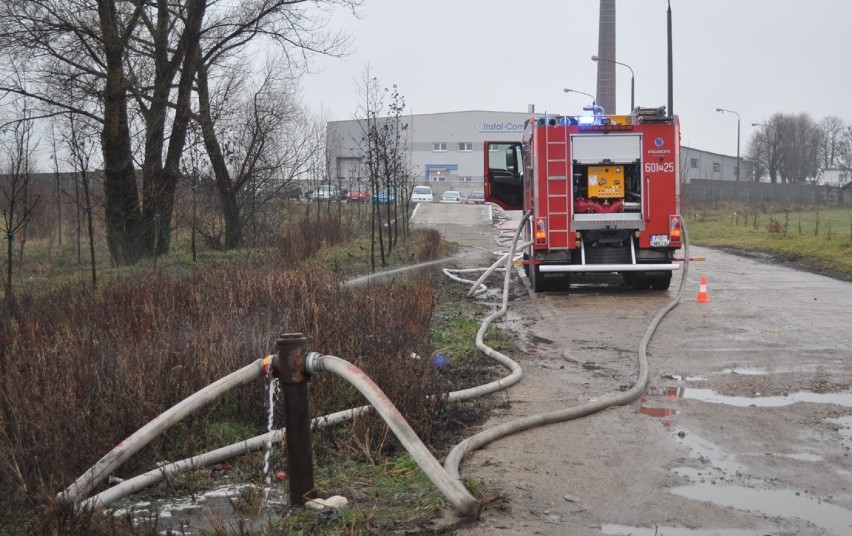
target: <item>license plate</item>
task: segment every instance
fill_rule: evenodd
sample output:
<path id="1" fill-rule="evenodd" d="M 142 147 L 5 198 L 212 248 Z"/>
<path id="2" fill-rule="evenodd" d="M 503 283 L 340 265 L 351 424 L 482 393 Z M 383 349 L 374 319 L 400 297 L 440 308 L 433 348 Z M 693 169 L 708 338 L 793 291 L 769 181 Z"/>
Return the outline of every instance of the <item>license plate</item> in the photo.
<path id="1" fill-rule="evenodd" d="M 650 240 L 650 247 L 668 247 L 670 243 L 669 235 L 651 235 Z"/>

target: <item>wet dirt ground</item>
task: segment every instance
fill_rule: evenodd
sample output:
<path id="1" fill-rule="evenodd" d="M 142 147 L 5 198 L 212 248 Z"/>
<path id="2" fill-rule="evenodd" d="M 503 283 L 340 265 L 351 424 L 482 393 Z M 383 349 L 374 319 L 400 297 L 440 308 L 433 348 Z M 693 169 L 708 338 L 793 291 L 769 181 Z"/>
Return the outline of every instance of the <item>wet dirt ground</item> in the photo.
<path id="1" fill-rule="evenodd" d="M 707 249 L 693 247 L 690 254 L 707 260 L 690 264 L 682 303 L 665 318 L 648 346 L 649 390 L 642 400 L 569 422 L 552 425 L 505 438 L 465 457 L 461 475 L 483 481 L 506 498 L 484 510 L 481 520 L 454 531 L 462 535 L 525 534 L 708 536 L 773 535 L 852 535 L 852 283 Z M 670 291 L 634 291 L 618 285 L 619 280 L 605 275 L 579 281 L 567 292 L 522 293 L 510 302 L 507 319 L 497 325 L 517 335 L 517 359 L 525 371 L 522 381 L 499 395 L 507 401 L 480 430 L 516 418 L 575 405 L 629 388 L 637 377 L 637 348 L 649 322 L 675 296 L 684 274 L 676 272 Z M 471 253 L 458 267 L 485 266 L 492 261 L 498 227 L 512 228 L 511 220 L 492 225 L 488 207 L 433 205 L 420 206 L 414 217 L 415 224 L 439 229 L 446 239 L 465 245 Z M 706 276 L 709 303 L 696 303 L 700 276 Z M 529 287 L 526 279 L 516 274 L 514 284 Z"/>

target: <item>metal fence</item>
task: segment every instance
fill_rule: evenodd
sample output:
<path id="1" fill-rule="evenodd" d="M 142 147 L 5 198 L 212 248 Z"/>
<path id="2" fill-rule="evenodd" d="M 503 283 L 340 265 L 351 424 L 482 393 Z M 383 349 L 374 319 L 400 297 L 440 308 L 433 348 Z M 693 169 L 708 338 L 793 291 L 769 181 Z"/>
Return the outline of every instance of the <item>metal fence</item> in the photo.
<path id="1" fill-rule="evenodd" d="M 812 184 L 790 183 L 766 183 L 701 179 L 694 179 L 683 185 L 683 203 L 710 205 L 720 202 L 769 203 L 852 207 L 852 190 L 844 191 L 841 187 Z"/>

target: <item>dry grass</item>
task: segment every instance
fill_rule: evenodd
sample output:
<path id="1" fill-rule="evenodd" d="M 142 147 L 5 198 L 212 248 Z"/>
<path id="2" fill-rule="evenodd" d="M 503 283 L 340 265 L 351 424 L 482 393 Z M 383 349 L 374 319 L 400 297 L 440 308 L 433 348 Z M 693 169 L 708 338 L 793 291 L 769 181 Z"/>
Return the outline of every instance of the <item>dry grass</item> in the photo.
<path id="1" fill-rule="evenodd" d="M 737 204 L 720 205 L 712 210 L 693 207 L 685 211 L 690 240 L 697 245 L 724 248 L 746 253 L 757 252 L 770 255 L 782 262 L 835 277 L 844 280 L 852 280 L 852 210 L 840 208 L 789 206 L 762 204 L 749 205 Z"/>
<path id="2" fill-rule="evenodd" d="M 324 221 L 282 236 L 276 248 L 223 263 L 181 269 L 181 273 L 153 269 L 115 278 L 96 292 L 77 285 L 58 285 L 21 300 L 13 317 L 7 314 L 0 320 L 0 482 L 5 495 L 0 505 L 0 534 L 116 534 L 134 530 L 85 512 L 75 514 L 52 498 L 116 444 L 166 409 L 201 388 L 272 351 L 281 332 L 302 332 L 310 339 L 310 349 L 355 362 L 381 386 L 428 444 L 441 408 L 438 384 L 426 360 L 412 360 L 412 351 L 428 355 L 430 321 L 435 301 L 428 274 L 359 289 L 347 289 L 331 271 L 309 261 L 321 249 L 348 239 L 353 230 L 344 231 L 335 221 Z M 200 411 L 122 466 L 117 476 L 133 476 L 159 460 L 177 460 L 220 445 L 210 425 L 226 419 L 256 433 L 265 432 L 266 418 L 261 384 L 236 390 L 212 407 Z M 382 450 L 393 451 L 395 446 L 383 424 L 371 417 L 359 419 L 343 433 L 328 434 L 329 447 L 340 447 L 370 458 Z M 364 403 L 355 390 L 331 376 L 312 380 L 312 413 L 318 415 Z M 425 260 L 438 253 L 439 235 L 419 236 L 410 257 Z"/>

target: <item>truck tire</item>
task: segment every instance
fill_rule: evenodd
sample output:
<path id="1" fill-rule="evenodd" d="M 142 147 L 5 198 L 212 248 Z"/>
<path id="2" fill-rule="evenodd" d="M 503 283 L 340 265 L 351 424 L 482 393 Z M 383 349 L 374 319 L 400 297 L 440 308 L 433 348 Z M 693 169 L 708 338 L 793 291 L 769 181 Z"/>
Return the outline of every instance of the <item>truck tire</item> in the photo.
<path id="1" fill-rule="evenodd" d="M 540 271 L 538 264 L 530 265 L 529 274 L 530 283 L 533 291 L 537 293 L 545 291 L 547 289 L 543 275 Z"/>
<path id="2" fill-rule="evenodd" d="M 633 278 L 632 285 L 635 290 L 651 290 L 651 279 L 638 274 Z"/>
<path id="3" fill-rule="evenodd" d="M 657 290 L 668 290 L 670 286 L 672 276 L 671 272 L 664 276 L 657 276 L 650 279 L 650 285 L 652 289 Z"/>
<path id="4" fill-rule="evenodd" d="M 570 290 L 571 278 L 571 274 L 567 273 L 563 273 L 558 279 L 552 281 L 555 288 L 562 291 L 566 291 Z"/>

